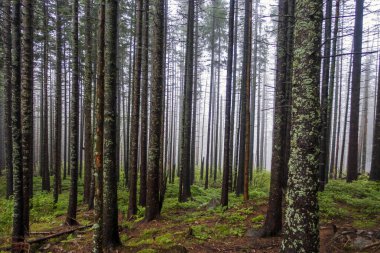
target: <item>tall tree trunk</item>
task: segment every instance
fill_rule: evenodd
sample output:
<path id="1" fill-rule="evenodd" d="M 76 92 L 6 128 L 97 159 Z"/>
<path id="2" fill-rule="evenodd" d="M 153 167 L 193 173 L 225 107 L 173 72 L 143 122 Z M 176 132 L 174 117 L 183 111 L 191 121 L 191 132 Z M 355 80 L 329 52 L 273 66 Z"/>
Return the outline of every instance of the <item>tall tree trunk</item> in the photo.
<path id="1" fill-rule="evenodd" d="M 362 105 L 363 109 L 361 110 L 362 114 L 362 122 L 361 126 L 362 130 L 362 147 L 360 160 L 359 165 L 359 171 L 362 175 L 366 172 L 367 142 L 367 138 L 368 118 L 368 114 L 369 92 L 369 86 L 371 66 L 369 61 L 368 59 L 365 65 L 365 70 L 364 91 L 364 95 L 362 99 L 364 100 Z"/>
<path id="2" fill-rule="evenodd" d="M 42 89 L 43 97 L 41 98 L 43 106 L 43 113 L 41 119 L 42 123 L 40 127 L 41 131 L 41 140 L 42 138 L 41 147 L 41 161 L 40 161 L 42 176 L 42 191 L 50 191 L 50 184 L 49 161 L 49 154 L 48 149 L 49 145 L 48 116 L 48 95 L 47 91 L 48 81 L 48 53 L 49 33 L 48 28 L 49 30 L 48 23 L 48 6 L 44 1 L 43 6 L 43 35 L 44 39 L 43 48 L 43 76 Z"/>
<path id="3" fill-rule="evenodd" d="M 116 158 L 117 154 L 117 143 L 116 139 L 117 127 L 117 102 L 115 98 L 117 94 L 117 45 L 118 41 L 117 34 L 117 14 L 118 4 L 117 0 L 106 0 L 105 27 L 105 41 L 104 64 L 104 157 L 103 161 L 104 171 L 104 208 L 103 212 L 104 226 L 104 231 L 103 235 L 104 239 L 103 243 L 106 248 L 115 248 L 121 244 L 118 231 L 118 217 L 117 194 L 117 179 L 116 174 L 119 165 Z"/>
<path id="4" fill-rule="evenodd" d="M 291 60 L 288 62 L 288 57 L 292 57 L 293 53 L 289 45 L 289 38 L 293 33 L 293 26 L 289 24 L 289 20 L 294 14 L 293 12 L 294 0 L 279 0 L 279 21 L 278 25 L 276 75 L 275 102 L 273 140 L 271 170 L 271 179 L 269 200 L 267 213 L 263 229 L 262 236 L 271 236 L 276 235 L 282 230 L 282 220 L 283 184 L 283 179 L 285 172 L 284 167 L 287 166 L 288 160 L 286 155 L 286 151 L 288 131 L 288 113 L 290 110 L 290 100 L 288 95 L 291 91 L 287 90 L 292 86 L 288 82 L 292 81 L 292 75 L 289 69 L 291 69 Z"/>
<path id="5" fill-rule="evenodd" d="M 329 167 L 330 169 L 329 174 L 331 179 L 336 172 L 336 166 L 334 163 L 335 159 L 336 131 L 337 121 L 338 121 L 337 117 L 338 111 L 337 113 L 338 101 L 338 93 L 339 87 L 338 78 L 336 78 L 337 81 L 335 85 L 335 75 L 337 74 L 336 69 L 336 65 L 337 43 L 337 39 L 339 24 L 339 19 L 340 11 L 339 13 L 340 0 L 336 0 L 335 12 L 335 16 L 333 36 L 333 44 L 331 64 L 330 77 L 330 82 L 331 86 L 334 90 L 334 112 L 330 109 L 330 119 L 333 119 L 332 137 L 331 142 L 332 146 L 331 151 L 331 155 L 328 156 L 331 157 L 330 161 L 325 161 L 330 163 Z"/>
<path id="6" fill-rule="evenodd" d="M 244 37 L 243 48 L 244 55 L 242 68 L 243 68 L 242 74 L 241 97 L 241 106 L 242 106 L 240 122 L 240 148 L 239 167 L 238 184 L 237 188 L 243 190 L 244 196 L 244 201 L 249 199 L 248 191 L 249 171 L 250 147 L 250 78 L 251 64 L 252 42 L 252 0 L 245 1 Z M 243 183 L 243 187 L 239 185 Z"/>
<path id="7" fill-rule="evenodd" d="M 132 105 L 132 116 L 131 116 L 133 120 L 131 125 L 130 162 L 130 169 L 129 184 L 130 190 L 129 199 L 128 216 L 131 216 L 137 214 L 137 179 L 138 157 L 139 129 L 140 105 L 140 90 L 141 78 L 140 80 L 141 72 L 142 44 L 142 21 L 143 17 L 142 13 L 143 7 L 143 0 L 135 0 L 136 4 L 136 17 L 135 34 L 137 41 L 135 53 L 134 65 L 133 72 L 133 88 Z"/>
<path id="8" fill-rule="evenodd" d="M 345 107 L 344 125 L 343 130 L 342 149 L 340 160 L 339 174 L 338 177 L 341 178 L 342 178 L 343 174 L 343 167 L 345 150 L 346 136 L 346 132 L 348 121 L 348 112 L 350 97 L 350 90 L 352 74 L 351 70 L 352 68 L 352 61 L 353 57 L 351 56 L 350 58 L 348 78 L 346 94 L 347 94 L 346 102 Z"/>
<path id="9" fill-rule="evenodd" d="M 54 190 L 54 202 L 57 203 L 58 201 L 58 195 L 61 191 L 61 144 L 62 122 L 62 103 L 61 99 L 62 87 L 62 38 L 61 15 L 61 11 L 62 5 L 61 0 L 57 0 L 56 3 L 56 94 L 55 101 L 56 105 L 55 124 L 55 148 L 54 152 L 55 160 L 54 173 L 55 177 Z"/>
<path id="10" fill-rule="evenodd" d="M 151 108 L 149 134 L 149 155 L 147 177 L 147 200 L 146 204 L 145 217 L 148 222 L 158 217 L 160 213 L 160 199 L 162 198 L 160 190 L 160 159 L 162 150 L 161 145 L 161 132 L 163 121 L 162 115 L 163 111 L 162 105 L 163 101 L 164 71 L 162 64 L 164 56 L 164 7 L 165 0 L 152 0 L 152 28 L 153 33 L 152 42 L 152 77 L 151 82 L 152 86 L 151 91 Z"/>
<path id="11" fill-rule="evenodd" d="M 294 55 L 293 65 L 294 69 L 292 96 L 293 96 L 292 115 L 291 151 L 289 163 L 289 170 L 288 189 L 286 198 L 287 206 L 285 214 L 284 235 L 281 248 L 282 252 L 319 252 L 318 199 L 317 200 L 319 160 L 320 151 L 318 147 L 321 130 L 321 123 L 319 101 L 320 63 L 320 54 L 319 49 L 321 41 L 322 6 L 322 1 L 308 0 L 296 0 L 295 19 L 295 29 L 294 48 L 298 51 Z"/>
<path id="12" fill-rule="evenodd" d="M 148 82 L 149 60 L 148 56 L 149 44 L 149 0 L 143 0 L 144 2 L 143 20 L 142 33 L 143 40 L 142 53 L 142 79 L 141 83 L 142 87 L 141 92 L 141 125 L 140 158 L 141 162 L 140 167 L 140 193 L 139 204 L 145 207 L 146 203 L 146 194 L 147 188 L 146 184 L 147 176 L 147 148 L 148 140 L 147 136 L 148 132 L 147 128 L 148 120 Z"/>
<path id="13" fill-rule="evenodd" d="M 83 201 L 88 204 L 90 204 L 90 193 L 93 162 L 93 148 L 92 141 L 93 143 L 92 132 L 92 124 L 91 120 L 92 114 L 91 110 L 92 102 L 92 43 L 92 39 L 91 0 L 86 0 L 85 5 L 85 19 L 86 24 L 85 33 L 85 62 L 84 85 L 84 100 L 83 104 L 84 120 L 84 153 L 84 192 Z"/>
<path id="14" fill-rule="evenodd" d="M 70 139 L 70 153 L 71 179 L 69 201 L 68 210 L 66 220 L 66 225 L 77 225 L 78 223 L 76 220 L 77 207 L 78 183 L 78 171 L 79 137 L 79 60 L 78 37 L 78 0 L 74 0 L 73 5 L 72 13 L 73 17 L 73 24 L 72 37 L 73 41 L 72 64 L 72 85 L 71 100 L 70 123 L 71 134 Z"/>
<path id="15" fill-rule="evenodd" d="M 228 206 L 228 193 L 229 189 L 230 175 L 229 176 L 231 166 L 230 159 L 231 150 L 233 150 L 233 146 L 234 145 L 230 146 L 230 134 L 234 134 L 231 131 L 231 93 L 232 71 L 233 64 L 234 34 L 234 20 L 235 4 L 235 0 L 230 0 L 229 11 L 229 19 L 228 24 L 229 28 L 228 35 L 228 46 L 227 67 L 226 90 L 225 120 L 225 125 L 224 146 L 223 169 L 222 193 L 221 198 L 221 206 Z"/>
<path id="16" fill-rule="evenodd" d="M 215 33 L 214 29 L 215 25 L 215 0 L 213 0 L 212 3 L 212 20 L 211 41 L 211 56 L 210 77 L 210 87 L 209 102 L 209 106 L 207 132 L 207 139 L 206 160 L 205 181 L 205 189 L 208 189 L 209 174 L 210 160 L 210 148 L 211 126 L 211 120 L 213 111 L 212 110 L 213 85 L 214 81 L 214 55 L 215 51 L 214 47 L 215 37 Z"/>
<path id="17" fill-rule="evenodd" d="M 4 61 L 4 87 L 5 91 L 4 102 L 5 106 L 4 110 L 5 116 L 4 124 L 5 146 L 5 154 L 6 180 L 7 184 L 6 191 L 6 198 L 8 199 L 13 193 L 13 166 L 12 145 L 13 147 L 12 138 L 12 97 L 12 65 L 13 67 L 12 58 L 12 37 L 11 32 L 12 28 L 11 5 L 11 0 L 5 0 L 3 4 L 4 18 L 4 26 L 3 41 L 5 50 L 3 59 Z"/>
<path id="18" fill-rule="evenodd" d="M 24 204 L 24 212 L 23 217 L 24 221 L 24 225 L 26 232 L 29 232 L 29 227 L 30 199 L 33 194 L 33 0 L 23 0 L 21 9 L 22 23 L 21 52 L 22 57 L 21 66 L 21 121 L 22 143 L 23 174 Z"/>
<path id="19" fill-rule="evenodd" d="M 193 101 L 192 124 L 191 131 L 192 131 L 191 135 L 191 139 L 190 170 L 190 184 L 194 184 L 195 174 L 195 148 L 197 129 L 197 111 L 198 89 L 198 56 L 199 32 L 198 34 L 199 26 L 199 3 L 200 5 L 199 1 L 195 2 L 195 34 L 194 65 L 193 64 L 194 70 L 194 75 L 193 79 L 194 85 L 193 97 L 194 95 Z"/>
<path id="20" fill-rule="evenodd" d="M 25 232 L 26 234 L 24 223 L 24 200 L 23 181 L 24 179 L 22 149 L 21 115 L 21 105 L 20 101 L 21 97 L 21 43 L 20 39 L 21 35 L 21 31 L 20 27 L 21 21 L 21 0 L 13 0 L 12 23 L 12 121 L 13 161 L 14 178 L 13 199 L 14 197 L 13 217 L 12 243 L 24 242 Z"/>
<path id="21" fill-rule="evenodd" d="M 186 47 L 185 70 L 185 84 L 184 88 L 182 125 L 181 134 L 182 134 L 181 143 L 181 159 L 180 170 L 182 187 L 180 190 L 179 200 L 184 202 L 188 200 L 191 196 L 190 185 L 190 169 L 191 125 L 192 120 L 191 116 L 193 85 L 193 68 L 194 60 L 193 62 L 194 48 L 194 0 L 189 0 L 188 13 L 187 30 Z"/>
<path id="22" fill-rule="evenodd" d="M 233 191 L 233 182 L 234 178 L 233 171 L 235 166 L 233 164 L 234 160 L 233 158 L 234 146 L 235 114 L 235 110 L 236 104 L 235 106 L 236 95 L 237 77 L 236 79 L 237 65 L 237 47 L 238 46 L 235 46 L 233 52 L 233 72 L 232 76 L 233 80 L 232 97 L 232 102 L 231 100 L 232 105 L 230 123 L 230 137 L 229 160 L 229 176 L 228 181 L 229 187 L 229 191 Z M 233 44 L 237 45 L 237 40 L 238 20 L 238 15 L 239 11 L 238 4 L 238 0 L 236 0 L 235 9 L 236 9 L 235 13 L 234 22 L 234 34 L 233 36 L 234 40 Z M 236 148 L 237 150 L 237 145 Z"/>
<path id="23" fill-rule="evenodd" d="M 356 3 L 355 17 L 354 38 L 354 48 L 352 76 L 351 97 L 350 124 L 348 152 L 347 173 L 347 182 L 351 182 L 357 179 L 358 175 L 358 171 L 357 167 L 358 163 L 358 136 L 359 114 L 360 87 L 361 77 L 362 40 L 363 20 L 363 8 L 364 0 L 357 0 Z"/>
<path id="24" fill-rule="evenodd" d="M 330 125 L 329 104 L 330 100 L 329 83 L 330 59 L 331 47 L 331 27 L 332 5 L 333 0 L 326 0 L 325 22 L 324 39 L 323 67 L 322 72 L 322 77 L 321 112 L 322 132 L 320 144 L 321 148 L 320 157 L 320 190 L 323 191 L 328 179 L 329 165 L 329 155 L 330 131 L 329 127 Z"/>
<path id="25" fill-rule="evenodd" d="M 96 117 L 96 125 L 94 155 L 95 160 L 94 167 L 95 194 L 94 197 L 94 217 L 96 225 L 94 231 L 94 252 L 103 252 L 103 213 L 103 146 L 104 142 L 103 138 L 104 132 L 104 48 L 105 40 L 104 42 L 105 30 L 105 0 L 99 0 L 100 4 L 98 12 L 97 52 L 96 87 L 95 111 Z"/>

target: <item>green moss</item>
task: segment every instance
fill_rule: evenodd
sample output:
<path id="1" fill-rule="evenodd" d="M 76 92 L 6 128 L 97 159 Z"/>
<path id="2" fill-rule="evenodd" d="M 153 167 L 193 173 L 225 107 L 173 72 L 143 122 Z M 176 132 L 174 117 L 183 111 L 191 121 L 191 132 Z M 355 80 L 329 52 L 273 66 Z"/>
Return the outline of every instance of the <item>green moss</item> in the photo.
<path id="1" fill-rule="evenodd" d="M 167 233 L 165 234 L 160 236 L 155 239 L 157 240 L 155 240 L 158 245 L 169 245 L 173 243 L 174 239 L 172 234 Z"/>
<path id="2" fill-rule="evenodd" d="M 264 215 L 261 214 L 251 219 L 252 222 L 254 223 L 258 223 L 263 222 L 265 218 Z"/>

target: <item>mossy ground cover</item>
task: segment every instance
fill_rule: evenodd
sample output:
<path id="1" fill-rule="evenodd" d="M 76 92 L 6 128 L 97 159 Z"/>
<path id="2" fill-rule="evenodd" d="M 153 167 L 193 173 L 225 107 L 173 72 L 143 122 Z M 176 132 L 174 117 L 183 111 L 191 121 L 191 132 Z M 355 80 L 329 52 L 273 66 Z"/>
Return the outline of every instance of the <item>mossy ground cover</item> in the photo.
<path id="1" fill-rule="evenodd" d="M 212 182 L 210 189 L 204 190 L 203 182 L 197 182 L 192 187 L 192 200 L 185 203 L 178 203 L 178 182 L 168 185 L 161 218 L 147 224 L 143 219 L 145 209 L 139 206 L 139 213 L 132 219 L 127 219 L 126 214 L 128 206 L 128 193 L 121 182 L 118 193 L 120 215 L 119 213 L 120 235 L 125 252 L 160 252 L 182 245 L 192 252 L 208 252 L 207 248 L 229 247 L 233 250 L 241 244 L 251 239 L 244 237 L 247 229 L 261 229 L 265 218 L 266 204 L 269 190 L 269 172 L 254 173 L 256 176 L 250 188 L 250 199 L 247 203 L 233 193 L 229 195 L 230 204 L 228 209 L 221 207 L 218 203 L 220 196 L 221 185 L 220 181 Z M 369 229 L 380 227 L 380 184 L 362 179 L 358 181 L 348 184 L 340 180 L 333 180 L 329 182 L 325 191 L 319 194 L 321 224 L 338 224 L 343 222 L 359 229 Z M 31 214 L 31 232 L 45 231 L 61 231 L 68 203 L 69 179 L 63 180 L 63 193 L 59 198 L 59 202 L 55 205 L 53 201 L 52 193 L 41 192 L 40 187 L 42 181 L 36 177 L 34 183 L 35 189 Z M 5 200 L 5 180 L 2 176 L 0 180 L 0 247 L 9 246 L 12 223 L 12 212 L 13 204 L 12 200 Z M 92 241 L 92 230 L 88 230 L 50 241 L 50 246 L 44 251 L 74 250 L 80 247 L 90 250 Z M 83 225 L 92 224 L 93 220 L 92 212 L 87 210 L 86 206 L 82 204 L 82 193 L 83 185 L 79 183 L 79 200 L 78 220 Z M 40 237 L 44 235 L 33 234 L 32 237 Z M 40 249 L 45 246 L 39 245 Z"/>

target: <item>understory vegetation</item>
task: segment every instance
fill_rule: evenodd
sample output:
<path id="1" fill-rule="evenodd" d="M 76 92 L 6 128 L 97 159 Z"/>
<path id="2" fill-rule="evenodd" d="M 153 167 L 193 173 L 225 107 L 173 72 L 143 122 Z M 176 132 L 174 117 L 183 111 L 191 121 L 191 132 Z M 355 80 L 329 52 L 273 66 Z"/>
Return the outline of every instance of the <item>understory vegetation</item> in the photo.
<path id="1" fill-rule="evenodd" d="M 233 192 L 229 196 L 230 200 L 229 209 L 221 207 L 219 200 L 221 185 L 221 181 L 214 182 L 208 190 L 204 190 L 202 182 L 195 183 L 192 187 L 192 200 L 184 203 L 178 202 L 178 182 L 168 185 L 161 217 L 159 220 L 149 223 L 143 222 L 145 209 L 139 205 L 138 214 L 132 219 L 127 219 L 128 197 L 121 179 L 119 185 L 120 193 L 118 197 L 119 215 L 119 229 L 123 247 L 136 249 L 140 252 L 153 252 L 183 244 L 188 249 L 202 245 L 222 242 L 229 238 L 245 238 L 249 230 L 257 230 L 261 228 L 264 221 L 269 188 L 270 174 L 266 172 L 255 172 L 255 176 L 249 191 L 250 199 L 247 203 L 240 196 L 236 196 Z M 349 184 L 342 180 L 331 180 L 327 185 L 324 192 L 319 193 L 319 199 L 321 226 L 329 224 L 348 224 L 357 229 L 373 229 L 380 226 L 380 183 L 372 182 L 363 177 L 359 180 Z M 31 238 L 41 237 L 42 232 L 54 231 L 62 227 L 67 209 L 68 203 L 68 195 L 69 179 L 63 180 L 63 192 L 57 204 L 53 204 L 53 197 L 51 193 L 41 192 L 41 183 L 40 178 L 34 178 L 34 185 L 33 206 L 31 210 Z M 0 248 L 10 245 L 11 239 L 13 201 L 0 198 Z M 92 232 L 88 232 L 66 235 L 66 237 L 54 240 L 51 247 L 60 247 L 64 249 L 71 249 L 73 241 L 81 241 L 80 245 L 91 249 Z M 93 216 L 92 211 L 88 211 L 85 205 L 79 204 L 78 220 L 81 225 L 93 225 Z M 5 179 L 0 177 L 0 195 L 4 195 L 5 187 Z M 83 184 L 79 183 L 79 203 L 82 203 Z"/>

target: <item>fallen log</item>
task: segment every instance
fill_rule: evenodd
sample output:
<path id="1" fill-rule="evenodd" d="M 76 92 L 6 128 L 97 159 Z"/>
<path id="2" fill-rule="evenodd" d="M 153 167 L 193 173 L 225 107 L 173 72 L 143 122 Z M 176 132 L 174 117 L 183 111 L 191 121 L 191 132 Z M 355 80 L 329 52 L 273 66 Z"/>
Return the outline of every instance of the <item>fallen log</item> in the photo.
<path id="1" fill-rule="evenodd" d="M 64 231 L 63 231 L 53 234 L 43 237 L 30 240 L 26 241 L 25 244 L 29 244 L 40 243 L 53 238 L 68 234 L 75 232 L 75 231 L 84 229 L 94 226 L 92 225 L 87 225 L 85 226 L 78 226 L 74 228 Z M 8 247 L 0 248 L 0 251 L 8 251 L 12 249 L 12 245 Z"/>

